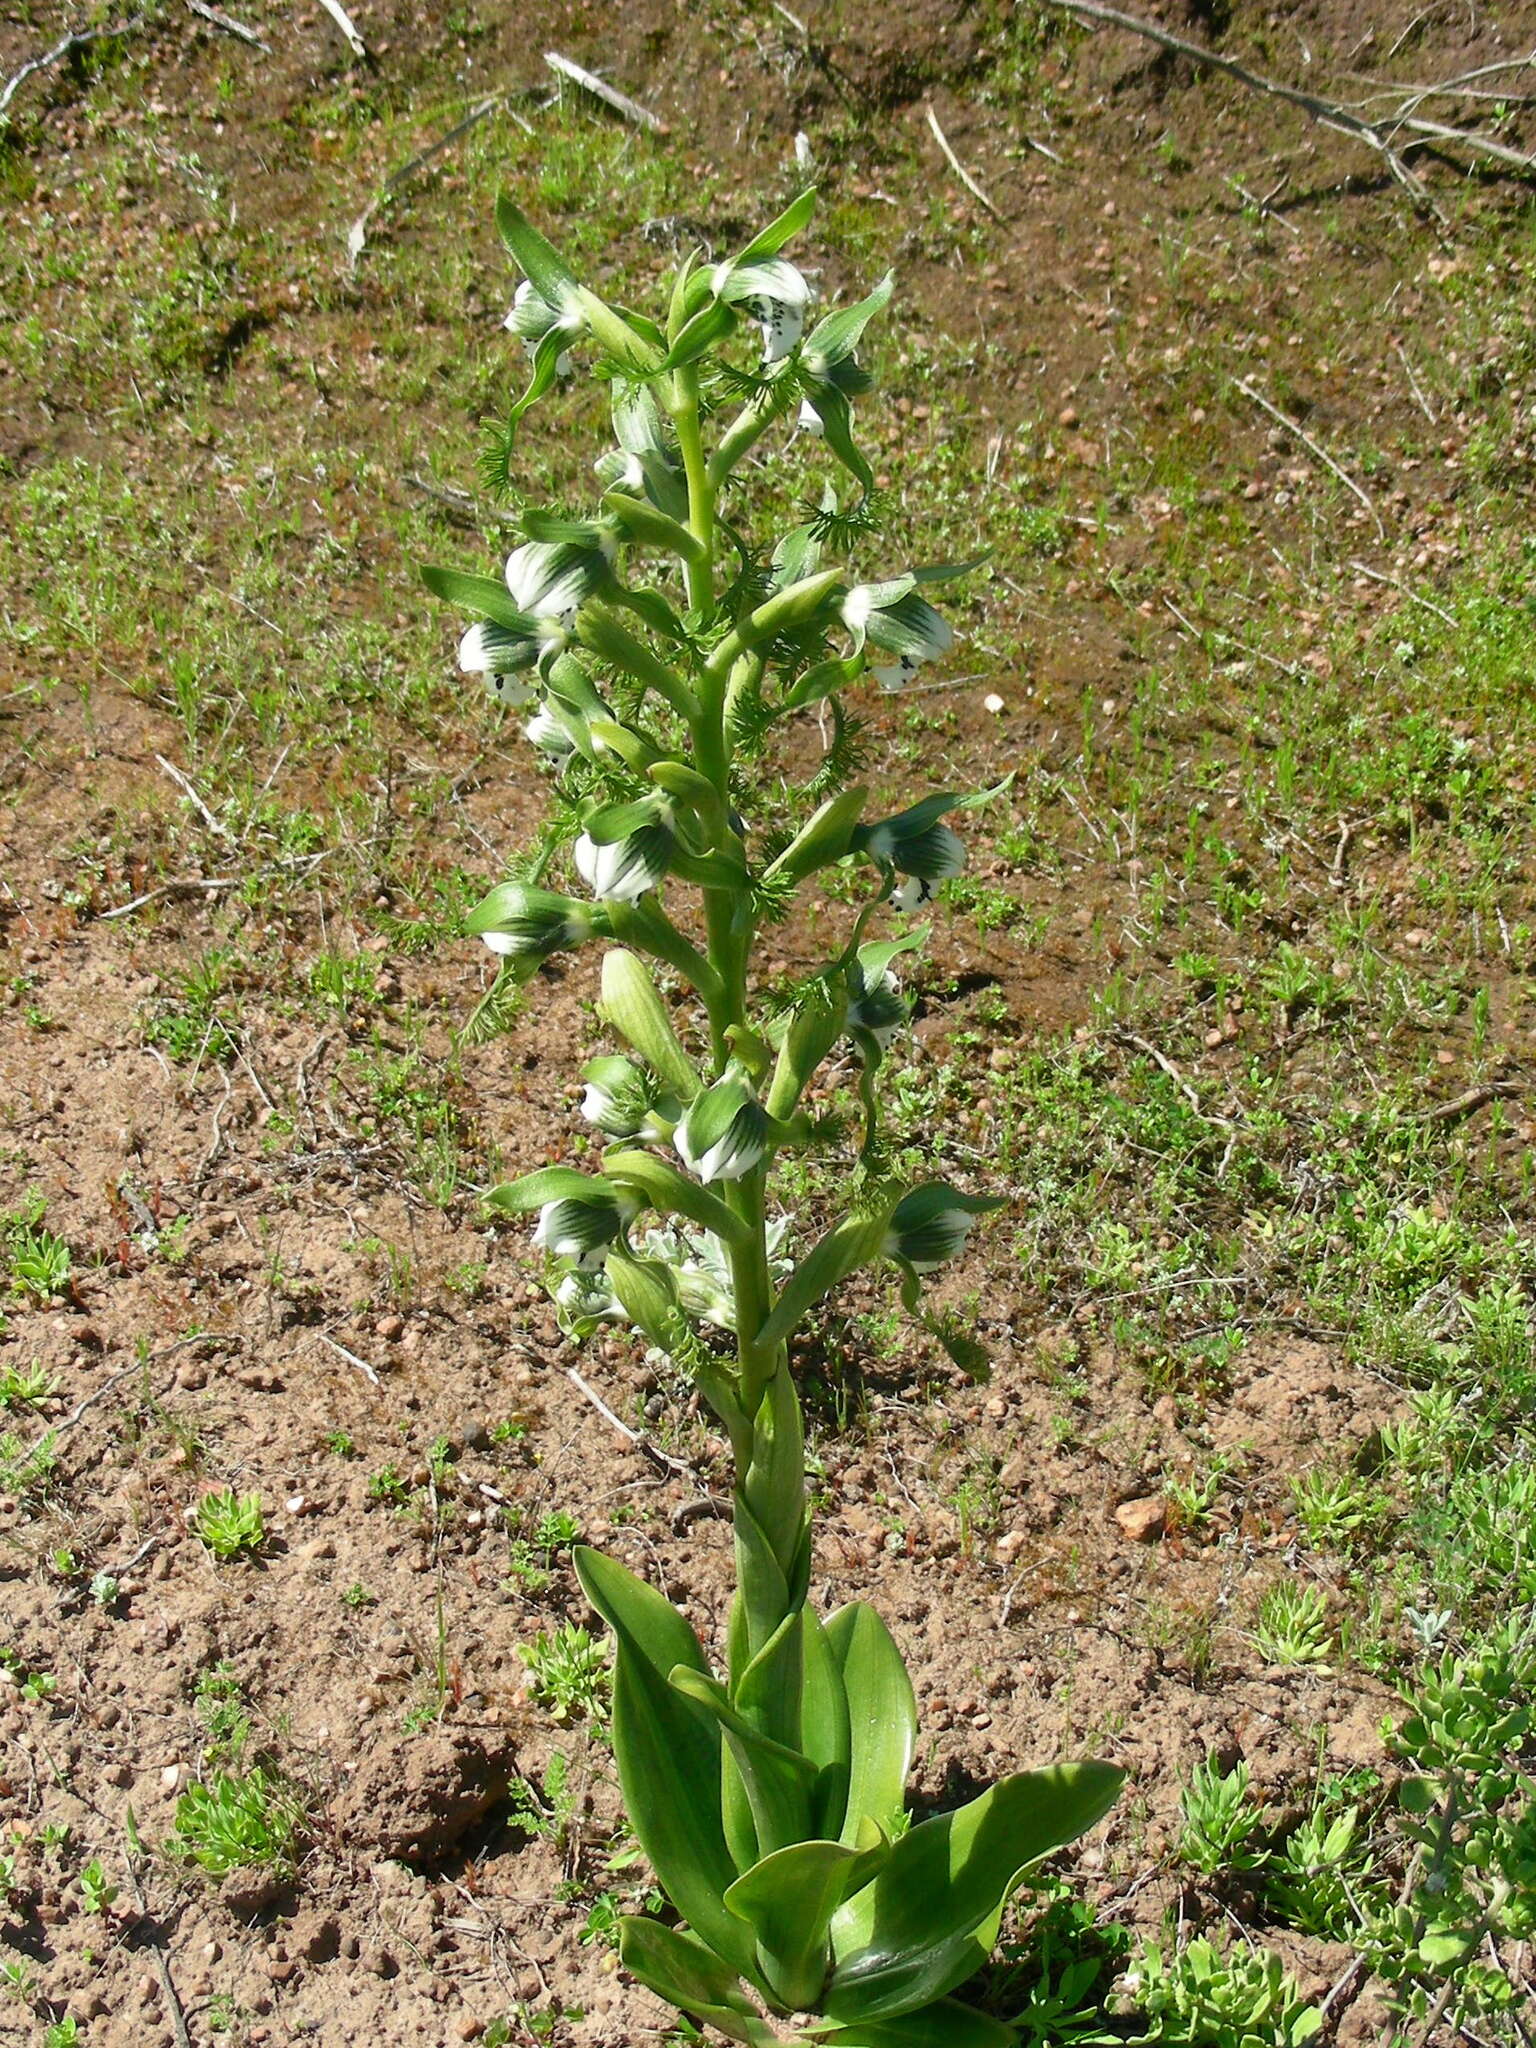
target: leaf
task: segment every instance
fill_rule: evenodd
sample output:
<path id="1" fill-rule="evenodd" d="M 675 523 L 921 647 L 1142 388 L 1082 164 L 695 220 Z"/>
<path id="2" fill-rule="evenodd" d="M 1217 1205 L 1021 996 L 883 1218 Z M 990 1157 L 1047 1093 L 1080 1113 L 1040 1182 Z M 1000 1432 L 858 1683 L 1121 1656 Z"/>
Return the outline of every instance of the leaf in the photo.
<path id="1" fill-rule="evenodd" d="M 689 1672 L 706 1681 L 706 1661 L 690 1626 L 663 1597 L 615 1561 L 581 1545 L 572 1554 L 584 1593 L 617 1638 L 611 1730 L 628 1819 L 660 1882 L 676 1909 L 716 1952 L 739 1969 L 750 1969 L 754 1946 L 723 1902 L 723 1894 L 738 1874 L 725 1842 L 720 1813 L 721 1737 L 715 1720 L 698 1712 L 669 1680 L 672 1673 Z"/>
<path id="2" fill-rule="evenodd" d="M 798 1842 L 763 1858 L 729 1888 L 724 1897 L 728 1908 L 749 1923 L 754 1931 L 762 1974 L 779 2002 L 795 2011 L 814 2007 L 824 1983 L 830 1959 L 828 1930 L 833 1915 L 852 1894 L 869 1884 L 892 1852 L 886 1840 L 860 1851 L 825 1839 Z"/>
<path id="3" fill-rule="evenodd" d="M 676 1035 L 669 1013 L 644 962 L 623 949 L 613 949 L 603 956 L 599 1012 L 649 1064 L 660 1080 L 688 1103 L 700 1089 L 700 1077 Z"/>
<path id="4" fill-rule="evenodd" d="M 498 196 L 496 207 L 497 228 L 508 250 L 540 295 L 552 307 L 565 312 L 580 304 L 581 288 L 575 276 L 555 249 L 532 225 L 509 197 L 504 193 Z"/>
<path id="5" fill-rule="evenodd" d="M 868 801 L 868 788 L 855 786 L 824 802 L 789 844 L 763 872 L 764 882 L 783 876 L 798 881 L 847 855 L 852 834 Z"/>
<path id="6" fill-rule="evenodd" d="M 621 522 L 632 539 L 645 545 L 667 549 L 686 562 L 699 562 L 708 553 L 705 544 L 682 524 L 646 501 L 615 488 L 604 493 L 604 503 Z"/>
<path id="7" fill-rule="evenodd" d="M 945 1999 L 894 2019 L 868 2022 L 815 2035 L 824 2048 L 1015 2048 L 1019 2038 L 1015 2028 L 954 2000 Z"/>
<path id="8" fill-rule="evenodd" d="M 625 1915 L 619 1921 L 619 1956 L 623 1967 L 656 1995 L 738 2041 L 767 2048 L 778 2038 L 742 1991 L 740 1977 L 692 1935 L 649 1918 Z"/>
<path id="9" fill-rule="evenodd" d="M 830 2017 L 848 2022 L 897 2016 L 942 1998 L 972 1974 L 990 1951 L 1008 1897 L 1031 1865 L 1094 1825 L 1114 1802 L 1125 1773 L 1104 1763 L 1057 1766 L 1007 1778 L 960 1810 L 925 1821 L 900 1838 L 872 1887 L 833 1921 L 833 1942 L 838 1961 L 822 2003 Z"/>
<path id="10" fill-rule="evenodd" d="M 905 1786 L 915 1744 L 917 1718 L 914 1692 L 902 1656 L 880 1615 L 867 1602 L 847 1604 L 829 1617 L 824 1635 L 842 1679 L 849 1722 L 849 1782 L 841 1840 L 853 1844 L 866 1820 L 889 1830 L 904 1807 Z"/>
<path id="11" fill-rule="evenodd" d="M 820 321 L 805 340 L 802 359 L 809 368 L 828 368 L 846 359 L 856 349 L 869 322 L 888 306 L 894 287 L 894 272 L 888 272 L 866 297 L 854 304 L 831 313 Z"/>
<path id="12" fill-rule="evenodd" d="M 745 1243 L 749 1228 L 725 1203 L 663 1160 L 639 1148 L 623 1148 L 603 1154 L 602 1173 L 608 1180 L 636 1189 L 649 1205 L 664 1212 L 682 1215 L 729 1243 Z"/>
<path id="13" fill-rule="evenodd" d="M 805 1607 L 802 1650 L 803 1666 L 800 1747 L 819 1768 L 813 1824 L 818 1837 L 841 1840 L 848 1806 L 852 1742 L 849 1704 L 842 1669 L 825 1629 L 812 1609 Z M 858 1836 L 851 1834 L 847 1840 L 855 1844 Z"/>
<path id="14" fill-rule="evenodd" d="M 811 187 L 804 190 L 733 259 L 733 267 L 741 267 L 775 256 L 784 245 L 804 229 L 812 217 L 818 195 L 817 188 Z"/>
<path id="15" fill-rule="evenodd" d="M 827 1232 L 795 1267 L 779 1295 L 775 1307 L 758 1331 L 757 1343 L 764 1347 L 785 1343 L 807 1314 L 850 1273 L 879 1256 L 888 1224 L 888 1209 L 866 1217 L 850 1216 Z"/>
<path id="16" fill-rule="evenodd" d="M 811 402 L 822 423 L 823 437 L 835 456 L 858 481 L 866 494 L 873 489 L 874 478 L 871 466 L 854 442 L 851 407 L 846 396 L 832 384 L 817 387 Z"/>
<path id="17" fill-rule="evenodd" d="M 671 1684 L 679 1695 L 703 1708 L 716 1722 L 742 1776 L 752 1811 L 760 1854 L 768 1854 L 806 1837 L 815 1768 L 804 1754 L 765 1737 L 733 1706 L 720 1682 L 690 1666 L 681 1665 L 671 1673 Z"/>
<path id="18" fill-rule="evenodd" d="M 735 324 L 735 316 L 725 303 L 711 299 L 685 323 L 672 343 L 660 367 L 662 372 L 669 372 L 686 365 L 704 354 L 718 341 L 731 331 Z"/>
<path id="19" fill-rule="evenodd" d="M 520 611 L 502 580 L 426 565 L 421 565 L 419 574 L 429 590 L 455 607 L 533 641 L 537 641 L 539 629 L 535 621 Z"/>
<path id="20" fill-rule="evenodd" d="M 484 1196 L 484 1206 L 505 1214 L 529 1213 L 555 1201 L 569 1199 L 590 1200 L 601 1184 L 593 1177 L 565 1167 L 547 1167 L 492 1189 Z"/>

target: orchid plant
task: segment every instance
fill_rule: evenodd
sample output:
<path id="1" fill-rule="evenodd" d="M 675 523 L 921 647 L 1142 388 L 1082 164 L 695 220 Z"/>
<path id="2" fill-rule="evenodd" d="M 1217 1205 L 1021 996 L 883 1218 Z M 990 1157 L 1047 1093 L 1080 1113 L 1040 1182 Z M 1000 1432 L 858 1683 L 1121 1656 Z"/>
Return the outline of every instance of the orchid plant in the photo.
<path id="1" fill-rule="evenodd" d="M 597 510 L 577 519 L 529 509 L 502 579 L 427 568 L 428 587 L 471 617 L 458 657 L 501 704 L 527 710 L 526 737 L 552 769 L 555 817 L 535 856 L 488 893 L 468 922 L 501 963 L 484 1011 L 493 1018 L 551 955 L 602 940 L 599 1013 L 621 1047 L 586 1066 L 580 1112 L 606 1143 L 596 1172 L 552 1165 L 492 1192 L 492 1211 L 533 1215 L 561 1317 L 576 1335 L 623 1320 L 692 1379 L 732 1447 L 736 1588 L 719 1663 L 662 1593 L 594 1549 L 575 1553 L 582 1588 L 615 1637 L 612 1742 L 629 1819 L 677 1918 L 624 1920 L 620 1956 L 636 1978 L 686 2014 L 753 2048 L 787 2040 L 846 2048 L 994 2048 L 1014 2032 L 951 1996 L 988 1956 L 1009 1897 L 1030 1869 L 1108 1811 L 1122 1773 L 1093 1761 L 1011 1775 L 960 1809 L 910 1824 L 903 1797 L 916 1734 L 914 1692 L 892 1635 L 864 1601 L 820 1618 L 807 1602 L 812 1559 L 802 1420 L 788 1341 L 828 1294 L 861 1266 L 894 1264 L 906 1303 L 968 1372 L 985 1370 L 979 1346 L 923 1302 L 923 1279 L 956 1255 L 990 1198 L 895 1175 L 881 1133 L 878 1082 L 887 1047 L 908 1016 L 896 966 L 927 934 L 900 923 L 965 863 L 965 844 L 945 820 L 986 797 L 938 792 L 893 815 L 868 820 L 855 720 L 841 701 L 866 676 L 897 689 L 954 638 L 925 592 L 973 563 L 859 580 L 834 558 L 876 531 L 872 470 L 853 440 L 853 405 L 870 387 L 859 344 L 892 295 L 892 278 L 807 329 L 812 291 L 781 251 L 811 218 L 808 191 L 729 261 L 681 263 L 662 322 L 610 305 L 590 290 L 508 199 L 498 205 L 500 232 L 523 274 L 507 324 L 532 356 L 528 385 L 488 447 L 487 475 L 506 484 L 517 420 L 587 353 L 608 390 L 617 449 L 597 461 Z M 789 422 L 820 437 L 845 481 L 771 547 L 748 533 L 742 500 L 765 438 Z M 848 929 L 837 953 L 774 994 L 754 972 L 759 939 L 815 877 L 835 870 L 856 882 Z M 776 1161 L 845 1144 L 856 1148 L 836 1222 L 791 1261 L 767 1191 Z M 831 737 L 817 774 L 798 792 L 765 767 L 776 732 L 815 710 Z M 839 1055 L 857 1083 L 858 1115 L 832 1114 L 824 1069 Z M 742 324 L 761 330 L 757 361 L 742 363 Z M 567 859 L 574 886 L 550 886 Z"/>

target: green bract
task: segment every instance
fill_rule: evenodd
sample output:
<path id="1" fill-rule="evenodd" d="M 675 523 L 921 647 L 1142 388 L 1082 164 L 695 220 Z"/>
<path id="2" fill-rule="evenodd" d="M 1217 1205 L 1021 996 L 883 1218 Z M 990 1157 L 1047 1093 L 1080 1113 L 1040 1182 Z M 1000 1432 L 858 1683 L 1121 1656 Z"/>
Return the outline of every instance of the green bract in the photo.
<path id="1" fill-rule="evenodd" d="M 563 1326 L 577 1336 L 622 1321 L 691 1377 L 732 1447 L 736 1586 L 723 1644 L 706 1646 L 670 1602 L 610 1557 L 578 1549 L 580 1583 L 615 1637 L 612 1748 L 631 1825 L 681 1925 L 634 1917 L 622 1923 L 620 1958 L 637 1979 L 718 2034 L 749 2044 L 796 2041 L 839 2048 L 999 2048 L 1014 2032 L 953 1996 L 987 1959 L 1010 1895 L 1030 1868 L 1107 1812 L 1122 1774 L 1092 1761 L 1005 1777 L 967 1805 L 909 1826 L 904 1791 L 916 1741 L 915 1699 L 898 1648 L 872 1607 L 856 1601 L 821 1620 L 806 1600 L 813 1566 L 803 1430 L 788 1341 L 850 1274 L 895 1265 L 903 1305 L 967 1373 L 986 1370 L 975 1339 L 924 1300 L 924 1277 L 961 1254 L 974 1221 L 999 1198 L 890 1176 L 878 1090 L 883 1056 L 908 1014 L 897 965 L 925 943 L 927 928 L 881 934 L 885 903 L 909 910 L 964 866 L 965 843 L 945 818 L 995 795 L 939 792 L 873 821 L 835 746 L 798 813 L 768 750 L 812 706 L 845 732 L 841 696 L 867 675 L 892 687 L 949 650 L 955 634 L 924 592 L 973 564 L 865 578 L 835 558 L 834 539 L 871 531 L 869 504 L 827 485 L 817 518 L 759 539 L 742 500 L 744 458 L 773 431 L 819 430 L 848 490 L 868 492 L 872 471 L 854 443 L 851 401 L 873 387 L 856 353 L 892 294 L 892 279 L 804 331 L 809 288 L 782 251 L 811 217 L 806 193 L 735 255 L 679 271 L 664 320 L 608 306 L 508 201 L 497 213 L 523 276 L 508 323 L 533 354 L 533 373 L 496 452 L 509 463 L 516 420 L 570 368 L 573 343 L 607 383 L 617 447 L 596 462 L 601 500 L 587 519 L 528 512 L 502 576 L 432 569 L 428 586 L 469 617 L 459 656 L 505 704 L 540 698 L 527 737 L 558 768 L 558 817 L 522 878 L 495 886 L 467 922 L 521 982 L 559 951 L 605 938 L 597 1011 L 617 1043 L 584 1066 L 580 1113 L 608 1143 L 594 1172 L 547 1166 L 487 1196 L 493 1214 L 531 1217 Z M 770 994 L 758 973 L 759 936 L 817 876 L 838 865 L 873 868 L 875 886 L 822 962 Z M 785 1147 L 806 1158 L 830 1214 L 818 1232 L 768 1213 L 774 1162 Z M 742 322 L 762 328 L 761 358 L 744 362 Z M 846 1132 L 856 1156 L 815 1172 Z"/>

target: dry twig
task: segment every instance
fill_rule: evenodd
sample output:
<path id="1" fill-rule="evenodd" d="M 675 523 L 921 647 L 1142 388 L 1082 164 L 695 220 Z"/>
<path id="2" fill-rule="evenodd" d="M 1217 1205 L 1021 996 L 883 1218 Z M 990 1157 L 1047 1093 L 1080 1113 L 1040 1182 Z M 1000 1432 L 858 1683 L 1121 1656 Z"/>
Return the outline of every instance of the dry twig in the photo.
<path id="1" fill-rule="evenodd" d="M 598 99 L 623 118 L 656 134 L 665 135 L 670 133 L 669 126 L 662 118 L 558 52 L 545 51 L 544 62 L 552 70 Z"/>
<path id="2" fill-rule="evenodd" d="M 1361 486 L 1293 419 L 1281 411 L 1246 379 L 1234 379 L 1235 387 L 1285 429 L 1339 479 L 1361 504 L 1373 521 L 1379 538 L 1385 538 L 1385 528 L 1373 502 Z"/>
<path id="3" fill-rule="evenodd" d="M 957 158 L 941 127 L 934 109 L 930 104 L 926 109 L 927 122 L 945 158 L 962 184 L 994 218 L 1002 219 L 998 208 Z M 1050 155 L 1049 151 L 1041 150 L 1043 154 Z"/>
<path id="4" fill-rule="evenodd" d="M 362 37 L 346 10 L 340 4 L 340 0 L 321 0 L 321 4 L 338 28 L 355 55 L 365 61 L 369 59 L 369 53 Z"/>
<path id="5" fill-rule="evenodd" d="M 1174 34 L 1159 25 L 1092 0 L 1049 0 L 1049 4 L 1086 20 L 1121 28 L 1202 66 L 1223 73 L 1253 91 L 1294 106 L 1319 124 L 1358 140 L 1381 157 L 1392 177 L 1416 202 L 1444 224 L 1444 218 L 1425 187 L 1403 159 L 1402 149 L 1433 144 L 1452 145 L 1530 175 L 1536 172 L 1536 159 L 1481 131 L 1466 131 L 1415 116 L 1406 109 L 1419 104 L 1410 88 L 1403 104 L 1387 120 L 1369 121 L 1345 105 L 1284 84 L 1251 71 L 1235 61 Z"/>
<path id="6" fill-rule="evenodd" d="M 266 54 L 271 55 L 271 46 L 255 31 L 205 0 L 185 0 L 189 10 L 223 32 L 231 35 Z"/>
<path id="7" fill-rule="evenodd" d="M 1494 1080 L 1471 1087 L 1452 1099 L 1415 1113 L 1414 1120 L 1427 1123 L 1436 1123 L 1454 1121 L 1497 1098 L 1513 1095 L 1519 1092 L 1515 1083 L 1505 1080 Z"/>
<path id="8" fill-rule="evenodd" d="M 696 1476 L 689 1465 L 665 1452 L 649 1438 L 623 1422 L 574 1367 L 561 1367 L 564 1376 L 588 1401 L 604 1419 L 658 1470 L 694 1480 Z"/>
<path id="9" fill-rule="evenodd" d="M 85 47 L 97 41 L 127 35 L 141 24 L 143 15 L 135 15 L 129 21 L 105 28 L 70 32 L 45 53 L 24 63 L 0 91 L 0 117 L 5 115 L 16 93 L 27 78 L 50 67 L 77 49 Z"/>
<path id="10" fill-rule="evenodd" d="M 366 244 L 368 226 L 374 216 L 392 194 L 420 169 L 439 155 L 504 102 L 505 94 L 498 92 L 485 97 L 443 135 L 420 151 L 388 176 L 370 203 L 351 225 L 346 242 L 350 273 L 355 274 L 359 258 Z"/>
<path id="11" fill-rule="evenodd" d="M 325 1332 L 317 1331 L 316 1335 L 322 1343 L 348 1363 L 363 1373 L 366 1379 L 376 1388 L 382 1386 L 382 1381 L 376 1369 L 360 1356 L 331 1338 Z"/>

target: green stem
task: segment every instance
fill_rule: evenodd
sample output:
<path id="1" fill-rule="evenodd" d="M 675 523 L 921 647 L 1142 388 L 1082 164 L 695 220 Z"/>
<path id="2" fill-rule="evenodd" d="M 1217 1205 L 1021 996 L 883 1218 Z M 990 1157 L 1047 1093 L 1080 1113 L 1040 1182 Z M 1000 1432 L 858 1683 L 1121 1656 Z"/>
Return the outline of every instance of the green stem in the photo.
<path id="1" fill-rule="evenodd" d="M 760 1168 L 724 1190 L 725 1200 L 746 1227 L 744 1241 L 728 1248 L 736 1312 L 738 1391 L 747 1426 L 738 1444 L 736 1486 L 739 1626 L 732 1624 L 733 1666 L 756 1652 L 781 1617 L 787 1587 L 791 1610 L 802 1601 L 806 1518 L 802 1426 L 784 1344 L 762 1345 L 756 1336 L 772 1311 L 774 1294 L 766 1240 L 766 1171 Z M 689 604 L 695 612 L 708 612 L 715 600 L 717 466 L 707 461 L 702 442 L 697 371 L 687 366 L 675 373 L 669 397 L 689 492 L 688 530 L 698 543 L 697 558 L 685 561 Z M 756 927 L 749 906 L 738 890 L 704 889 L 708 959 L 719 980 L 707 1004 L 716 1074 L 730 1057 L 730 1033 L 747 1025 L 748 967 Z M 699 684 L 697 714 L 689 719 L 696 769 L 711 782 L 729 816 L 732 749 L 727 714 L 728 680 L 736 655 L 725 661 L 719 650 Z"/>

